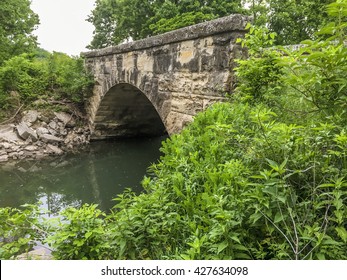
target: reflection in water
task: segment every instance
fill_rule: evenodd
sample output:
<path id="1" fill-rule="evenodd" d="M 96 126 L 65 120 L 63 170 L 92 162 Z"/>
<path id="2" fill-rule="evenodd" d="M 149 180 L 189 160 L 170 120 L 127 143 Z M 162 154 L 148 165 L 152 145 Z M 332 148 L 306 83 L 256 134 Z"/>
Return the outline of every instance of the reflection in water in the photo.
<path id="1" fill-rule="evenodd" d="M 107 211 L 114 205 L 112 199 L 126 188 L 130 187 L 136 192 L 140 192 L 142 188 L 140 183 L 148 167 L 159 159 L 160 155 L 159 148 L 165 137 L 158 138 L 128 139 L 120 141 L 104 142 L 93 142 L 87 150 L 73 155 L 64 155 L 63 157 L 39 161 L 26 161 L 9 163 L 0 166 L 0 207 L 17 207 L 23 204 L 41 202 L 44 208 L 56 213 L 69 206 L 77 207 L 84 203 L 97 203 L 102 210 Z"/>

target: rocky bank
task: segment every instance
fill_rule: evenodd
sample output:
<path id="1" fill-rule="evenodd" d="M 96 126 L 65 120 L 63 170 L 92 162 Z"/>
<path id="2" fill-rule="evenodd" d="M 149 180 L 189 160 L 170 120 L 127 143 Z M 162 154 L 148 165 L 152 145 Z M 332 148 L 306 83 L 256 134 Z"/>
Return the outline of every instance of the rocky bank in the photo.
<path id="1" fill-rule="evenodd" d="M 11 160 L 32 159 L 41 159 L 50 156 L 58 156 L 89 143 L 90 133 L 88 126 L 72 115 L 68 113 L 62 112 L 47 113 L 34 110 L 30 110 L 23 113 L 21 119 L 16 123 L 0 125 L 0 162 L 6 162 Z"/>

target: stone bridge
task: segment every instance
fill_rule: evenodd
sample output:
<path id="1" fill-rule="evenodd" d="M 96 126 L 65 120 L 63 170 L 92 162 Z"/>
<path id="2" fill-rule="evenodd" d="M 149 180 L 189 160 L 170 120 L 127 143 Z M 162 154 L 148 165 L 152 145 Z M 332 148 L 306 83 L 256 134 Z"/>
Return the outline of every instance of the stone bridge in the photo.
<path id="1" fill-rule="evenodd" d="M 87 110 L 92 132 L 92 139 L 102 139 L 112 137 L 126 137 L 142 135 L 162 135 L 166 132 L 170 134 L 179 132 L 185 125 L 191 121 L 196 113 L 203 110 L 210 104 L 224 99 L 226 94 L 233 86 L 232 70 L 235 58 L 241 55 L 241 48 L 236 42 L 237 38 L 244 36 L 246 24 L 250 18 L 240 15 L 231 15 L 226 17 L 195 25 L 141 40 L 83 53 L 86 66 L 93 74 L 95 78 L 95 84 L 92 95 L 87 102 Z"/>

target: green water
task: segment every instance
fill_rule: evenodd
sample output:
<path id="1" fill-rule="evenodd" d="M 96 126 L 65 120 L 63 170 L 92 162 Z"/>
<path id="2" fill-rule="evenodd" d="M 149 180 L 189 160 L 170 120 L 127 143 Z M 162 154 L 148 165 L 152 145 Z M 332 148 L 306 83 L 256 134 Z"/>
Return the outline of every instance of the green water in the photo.
<path id="1" fill-rule="evenodd" d="M 17 207 L 26 203 L 41 203 L 43 207 L 55 213 L 69 206 L 77 207 L 84 203 L 97 203 L 100 209 L 107 211 L 114 205 L 113 199 L 126 188 L 131 188 L 136 192 L 142 191 L 140 182 L 151 164 L 158 161 L 160 154 L 159 148 L 165 137 L 158 138 L 128 139 L 117 141 L 92 142 L 86 150 L 52 159 L 37 161 L 24 161 L 0 165 L 0 207 Z"/>

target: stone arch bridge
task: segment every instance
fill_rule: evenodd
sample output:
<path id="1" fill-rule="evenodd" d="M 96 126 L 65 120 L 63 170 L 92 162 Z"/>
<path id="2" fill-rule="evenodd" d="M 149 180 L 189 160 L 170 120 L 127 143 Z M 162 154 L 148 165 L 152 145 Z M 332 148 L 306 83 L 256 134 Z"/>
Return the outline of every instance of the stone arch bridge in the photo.
<path id="1" fill-rule="evenodd" d="M 93 73 L 95 80 L 95 86 L 86 106 L 92 132 L 92 139 L 102 139 L 112 137 L 126 137 L 142 135 L 162 135 L 166 132 L 170 134 L 178 132 L 190 121 L 196 113 L 203 110 L 210 104 L 225 99 L 225 92 L 230 90 L 233 84 L 232 69 L 235 57 L 239 56 L 242 48 L 236 43 L 236 39 L 244 36 L 246 24 L 250 18 L 240 15 L 231 15 L 226 17 L 195 25 L 141 40 L 83 53 L 87 69 Z"/>

